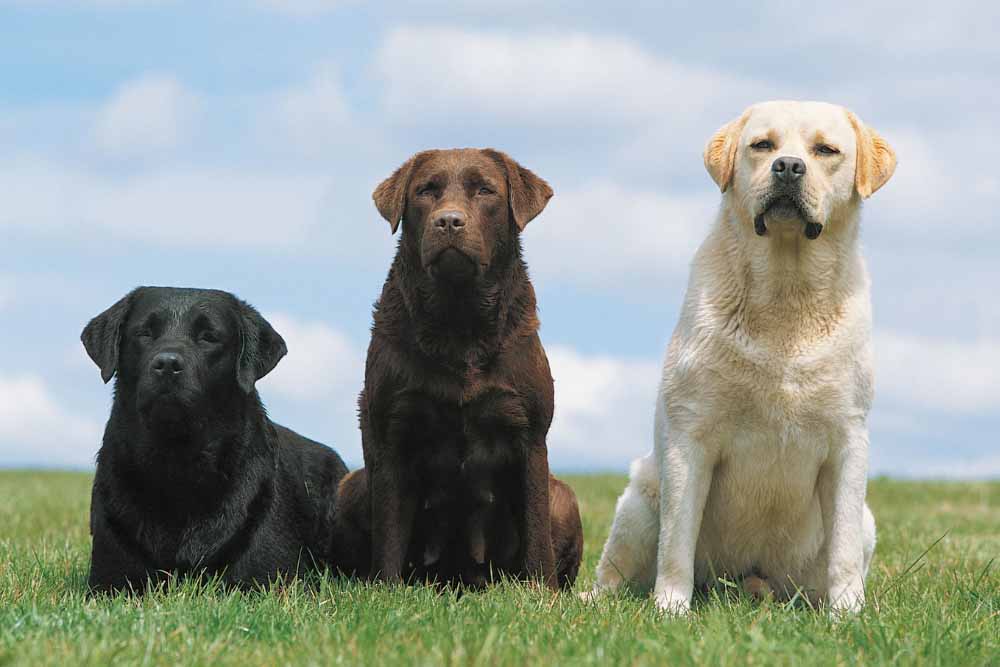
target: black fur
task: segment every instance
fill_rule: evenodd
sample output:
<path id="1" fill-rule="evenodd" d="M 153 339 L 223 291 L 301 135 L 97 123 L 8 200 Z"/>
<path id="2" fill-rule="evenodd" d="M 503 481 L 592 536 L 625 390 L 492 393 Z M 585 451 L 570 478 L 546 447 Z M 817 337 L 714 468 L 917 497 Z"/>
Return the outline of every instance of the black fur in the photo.
<path id="1" fill-rule="evenodd" d="M 269 421 L 253 384 L 270 371 L 287 351 L 283 339 L 255 309 L 228 293 L 214 290 L 145 287 L 134 290 L 88 324 L 81 339 L 106 382 L 117 374 L 114 401 L 99 454 L 91 506 L 92 559 L 88 586 L 94 591 L 143 590 L 148 580 L 156 581 L 166 573 L 220 575 L 224 583 L 245 586 L 263 584 L 281 574 L 293 574 L 327 558 L 337 487 L 347 468 L 335 451 Z"/>

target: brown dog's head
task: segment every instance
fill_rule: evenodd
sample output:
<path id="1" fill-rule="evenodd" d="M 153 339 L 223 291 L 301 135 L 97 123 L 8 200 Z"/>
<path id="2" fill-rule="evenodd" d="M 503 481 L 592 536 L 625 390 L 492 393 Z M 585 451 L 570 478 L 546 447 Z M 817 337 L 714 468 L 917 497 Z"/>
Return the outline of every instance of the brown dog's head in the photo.
<path id="1" fill-rule="evenodd" d="M 492 149 L 426 150 L 414 155 L 376 188 L 373 199 L 381 215 L 389 222 L 394 233 L 402 219 L 403 225 L 403 242 L 417 252 L 422 267 L 432 278 L 457 283 L 470 282 L 485 274 L 493 261 L 507 247 L 516 242 L 516 234 L 543 210 L 553 192 L 547 183 L 503 153 Z"/>

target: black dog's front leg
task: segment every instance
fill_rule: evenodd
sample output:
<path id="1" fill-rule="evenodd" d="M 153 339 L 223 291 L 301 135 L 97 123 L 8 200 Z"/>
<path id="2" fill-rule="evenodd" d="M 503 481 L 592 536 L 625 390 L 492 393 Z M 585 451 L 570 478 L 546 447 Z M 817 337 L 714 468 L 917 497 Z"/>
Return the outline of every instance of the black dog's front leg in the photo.
<path id="1" fill-rule="evenodd" d="M 554 590 L 559 588 L 554 564 L 555 560 L 551 536 L 549 494 L 549 471 L 546 448 L 543 440 L 542 443 L 530 445 L 525 452 L 522 470 L 524 496 L 522 521 L 524 540 L 524 572 L 528 577 L 540 579 L 545 585 Z"/>
<path id="2" fill-rule="evenodd" d="M 116 537 L 114 530 L 102 516 L 92 515 L 92 555 L 87 587 L 91 593 L 111 593 L 123 590 L 130 590 L 140 593 L 146 589 L 148 576 L 155 576 L 156 572 L 149 572 L 140 553 L 136 553 L 135 547 L 127 545 L 124 540 Z"/>

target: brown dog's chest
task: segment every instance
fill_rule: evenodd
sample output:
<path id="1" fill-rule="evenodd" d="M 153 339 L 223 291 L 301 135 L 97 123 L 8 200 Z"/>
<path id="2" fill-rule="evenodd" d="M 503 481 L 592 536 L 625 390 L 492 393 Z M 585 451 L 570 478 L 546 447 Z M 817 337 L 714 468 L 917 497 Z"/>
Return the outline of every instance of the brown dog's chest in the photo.
<path id="1" fill-rule="evenodd" d="M 493 388 L 477 393 L 468 400 L 463 396 L 444 397 L 423 391 L 409 391 L 398 395 L 391 410 L 388 440 L 401 454 L 424 472 L 434 477 L 457 479 L 467 470 L 501 467 L 518 459 L 524 434 L 530 426 L 527 408 L 514 391 Z"/>
<path id="2" fill-rule="evenodd" d="M 422 392 L 410 392 L 398 397 L 392 413 L 390 440 L 408 462 L 408 475 L 416 493 L 415 528 L 408 555 L 409 565 L 418 576 L 443 580 L 461 580 L 468 585 L 484 583 L 489 561 L 500 567 L 510 567 L 519 545 L 518 529 L 514 518 L 522 484 L 521 471 L 524 437 L 530 426 L 526 407 L 515 392 L 492 388 L 475 395 L 469 402 L 445 399 Z"/>

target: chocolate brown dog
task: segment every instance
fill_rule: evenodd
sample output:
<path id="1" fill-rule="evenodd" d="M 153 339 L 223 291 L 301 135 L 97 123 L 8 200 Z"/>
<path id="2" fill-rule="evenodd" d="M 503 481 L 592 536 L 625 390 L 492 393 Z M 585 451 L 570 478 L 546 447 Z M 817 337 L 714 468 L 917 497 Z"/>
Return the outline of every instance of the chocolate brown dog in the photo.
<path id="1" fill-rule="evenodd" d="M 372 198 L 394 233 L 402 221 L 402 238 L 376 309 L 363 389 L 359 403 L 367 487 L 359 502 L 370 506 L 370 573 L 386 581 L 425 575 L 444 581 L 461 581 L 469 571 L 491 569 L 516 577 L 539 578 L 554 589 L 559 584 L 553 542 L 546 436 L 553 413 L 553 381 L 539 337 L 535 296 L 521 253 L 519 232 L 545 208 L 553 192 L 546 182 L 502 153 L 491 149 L 430 150 L 416 154 L 377 187 Z M 563 564 L 559 570 L 575 572 L 578 563 Z"/>

